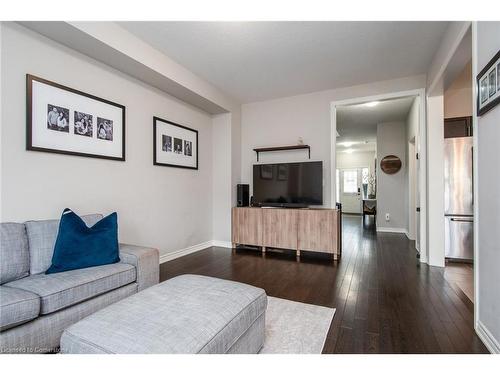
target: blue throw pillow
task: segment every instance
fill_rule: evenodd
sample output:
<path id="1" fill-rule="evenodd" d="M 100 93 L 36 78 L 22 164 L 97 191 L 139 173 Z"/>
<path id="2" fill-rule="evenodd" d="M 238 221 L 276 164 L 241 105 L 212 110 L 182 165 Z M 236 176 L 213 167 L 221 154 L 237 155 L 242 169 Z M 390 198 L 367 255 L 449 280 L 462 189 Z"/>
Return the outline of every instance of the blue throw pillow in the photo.
<path id="1" fill-rule="evenodd" d="M 120 261 L 119 254 L 117 218 L 116 212 L 105 217 L 89 228 L 81 218 L 71 210 L 66 208 L 63 212 L 60 222 L 51 265 L 45 273 L 49 274 L 90 267 L 115 263 Z"/>

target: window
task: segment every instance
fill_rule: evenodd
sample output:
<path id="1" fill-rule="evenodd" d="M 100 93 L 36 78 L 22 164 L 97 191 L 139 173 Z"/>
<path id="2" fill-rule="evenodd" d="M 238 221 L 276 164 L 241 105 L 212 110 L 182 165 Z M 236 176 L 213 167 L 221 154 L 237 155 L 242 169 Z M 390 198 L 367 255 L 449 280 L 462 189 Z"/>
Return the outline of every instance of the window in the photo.
<path id="1" fill-rule="evenodd" d="M 346 193 L 357 193 L 358 191 L 358 174 L 357 170 L 344 170 L 343 175 L 343 192 Z"/>

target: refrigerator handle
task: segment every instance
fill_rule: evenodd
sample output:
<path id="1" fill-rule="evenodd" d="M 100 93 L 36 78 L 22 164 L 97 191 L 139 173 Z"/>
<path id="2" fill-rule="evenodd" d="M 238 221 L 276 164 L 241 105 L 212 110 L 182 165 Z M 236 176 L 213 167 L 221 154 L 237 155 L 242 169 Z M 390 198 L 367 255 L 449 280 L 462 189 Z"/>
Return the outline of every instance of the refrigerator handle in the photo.
<path id="1" fill-rule="evenodd" d="M 450 221 L 457 222 L 468 222 L 473 223 L 473 219 L 463 219 L 455 218 L 451 218 Z"/>

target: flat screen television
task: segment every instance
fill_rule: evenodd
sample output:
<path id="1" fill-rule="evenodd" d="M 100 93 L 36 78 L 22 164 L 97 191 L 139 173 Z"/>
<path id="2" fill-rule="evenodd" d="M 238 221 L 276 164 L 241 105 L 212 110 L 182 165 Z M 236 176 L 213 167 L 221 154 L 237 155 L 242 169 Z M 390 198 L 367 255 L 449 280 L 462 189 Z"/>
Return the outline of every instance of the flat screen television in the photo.
<path id="1" fill-rule="evenodd" d="M 323 205 L 323 168 L 321 160 L 313 162 L 282 163 L 276 164 L 257 164 L 253 165 L 253 205 L 263 207 L 306 207 L 312 205 Z"/>

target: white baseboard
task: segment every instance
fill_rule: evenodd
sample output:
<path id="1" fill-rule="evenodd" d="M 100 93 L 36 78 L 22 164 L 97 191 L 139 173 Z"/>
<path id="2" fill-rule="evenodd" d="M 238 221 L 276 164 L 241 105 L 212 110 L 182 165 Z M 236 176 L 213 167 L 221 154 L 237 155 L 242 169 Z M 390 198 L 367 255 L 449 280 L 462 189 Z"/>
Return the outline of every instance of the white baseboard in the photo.
<path id="1" fill-rule="evenodd" d="M 182 249 L 171 252 L 168 253 L 160 256 L 160 264 L 180 257 L 199 251 L 207 248 L 213 246 L 213 241 L 211 240 L 205 242 Z"/>
<path id="2" fill-rule="evenodd" d="M 498 342 L 487 328 L 486 328 L 482 322 L 478 320 L 476 324 L 476 332 L 479 337 L 490 352 L 494 354 L 500 354 L 500 345 Z"/>
<path id="3" fill-rule="evenodd" d="M 377 232 L 384 232 L 399 233 L 406 234 L 406 232 L 407 232 L 405 228 L 400 228 L 382 227 L 377 227 Z"/>
<path id="4" fill-rule="evenodd" d="M 169 261 L 176 259 L 183 256 L 188 255 L 195 252 L 200 251 L 213 246 L 220 247 L 228 248 L 232 248 L 232 244 L 231 242 L 215 240 L 211 240 L 202 243 L 168 253 L 160 256 L 160 264 Z"/>
<path id="5" fill-rule="evenodd" d="M 232 248 L 232 243 L 227 241 L 212 240 L 212 246 L 217 247 Z"/>
<path id="6" fill-rule="evenodd" d="M 416 238 L 413 238 L 411 237 L 409 232 L 407 231 L 409 230 L 405 230 L 405 234 L 409 240 L 414 241 L 416 241 Z"/>

